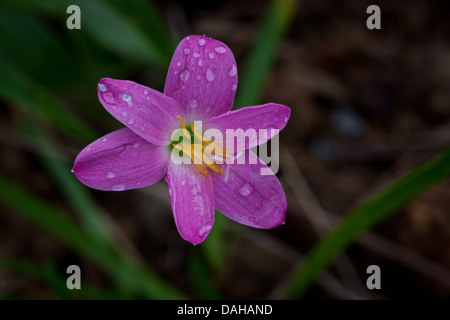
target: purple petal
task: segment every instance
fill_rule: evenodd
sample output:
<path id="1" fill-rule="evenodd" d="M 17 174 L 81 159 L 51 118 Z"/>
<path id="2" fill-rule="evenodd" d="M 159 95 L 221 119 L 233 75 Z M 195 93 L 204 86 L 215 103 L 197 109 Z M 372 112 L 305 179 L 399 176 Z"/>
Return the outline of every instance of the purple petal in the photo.
<path id="1" fill-rule="evenodd" d="M 258 228 L 269 229 L 284 224 L 287 205 L 285 194 L 280 183 L 275 175 L 260 175 L 261 168 L 265 168 L 270 169 L 258 159 L 258 164 L 231 164 L 223 166 L 224 174 L 219 174 L 212 171 L 210 175 L 213 183 L 215 202 L 215 208 L 220 212 L 229 218 L 242 224 Z"/>
<path id="2" fill-rule="evenodd" d="M 232 108 L 238 80 L 236 63 L 232 52 L 224 43 L 208 37 L 195 35 L 184 38 L 178 46 L 173 56 L 167 75 L 164 93 L 169 96 L 180 102 L 186 110 L 188 123 L 197 120 L 204 120 L 228 111 Z"/>
<path id="3" fill-rule="evenodd" d="M 191 164 L 183 164 L 177 165 L 170 161 L 169 162 L 166 179 L 168 184 L 171 203 L 176 225 L 181 236 L 186 240 L 194 244 L 201 243 L 208 235 L 214 223 L 214 198 L 211 180 L 209 175 L 205 177 L 199 171 L 195 165 Z"/>
<path id="4" fill-rule="evenodd" d="M 119 191 L 144 187 L 151 185 L 160 180 L 165 174 L 168 161 L 170 157 L 170 152 L 168 147 L 155 146 L 126 127 L 106 135 L 95 141 L 82 150 L 76 159 L 72 170 L 75 175 L 81 182 L 90 187 L 95 189 L 111 191 Z"/>
<path id="5" fill-rule="evenodd" d="M 183 110 L 179 103 L 173 99 L 157 91 L 131 81 L 102 78 L 98 86 L 98 92 L 99 100 L 108 112 L 134 132 L 145 139 L 154 144 L 161 146 L 169 144 L 171 135 L 174 129 L 178 128 L 180 125 L 177 115 L 183 115 Z"/>
<path id="6" fill-rule="evenodd" d="M 246 107 L 238 110 L 228 112 L 208 120 L 204 122 L 203 130 L 212 129 L 216 129 L 220 130 L 224 140 L 226 137 L 226 129 L 242 129 L 245 133 L 248 129 L 249 139 L 235 139 L 234 154 L 244 149 L 248 149 L 264 143 L 271 139 L 273 136 L 284 128 L 290 116 L 290 108 L 281 104 L 271 103 L 262 105 Z M 226 144 L 219 138 L 216 142 L 224 146 Z M 260 132 L 260 129 L 267 129 L 266 130 Z"/>

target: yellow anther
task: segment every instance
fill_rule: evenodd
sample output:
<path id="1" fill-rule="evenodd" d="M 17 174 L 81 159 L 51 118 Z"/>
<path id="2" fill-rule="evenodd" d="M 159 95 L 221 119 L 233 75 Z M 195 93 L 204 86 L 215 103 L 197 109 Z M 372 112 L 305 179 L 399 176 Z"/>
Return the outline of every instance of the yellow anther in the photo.
<path id="1" fill-rule="evenodd" d="M 172 144 L 173 147 L 187 155 L 194 163 L 198 167 L 200 171 L 204 176 L 208 175 L 207 167 L 214 171 L 218 173 L 223 174 L 224 172 L 221 167 L 216 164 L 211 156 L 210 157 L 211 153 L 224 157 L 231 158 L 232 156 L 228 155 L 224 150 L 224 149 L 214 143 L 213 142 L 203 138 L 200 133 L 196 130 L 193 124 L 190 127 L 195 137 L 201 141 L 201 144 L 195 143 L 186 143 L 184 142 L 180 144 Z M 184 136 L 190 140 L 191 140 L 191 136 L 184 123 L 182 117 L 178 115 L 177 117 L 180 121 L 183 133 Z M 205 150 L 207 151 L 205 154 Z"/>
<path id="2" fill-rule="evenodd" d="M 207 149 L 211 151 L 216 155 L 220 155 L 221 157 L 232 158 L 232 156 L 227 154 L 224 149 L 211 141 L 204 138 L 200 135 L 200 134 L 195 128 L 195 127 L 193 123 L 191 126 L 191 129 L 194 134 L 194 136 L 198 138 L 199 139 L 208 146 L 212 146 L 213 148 L 214 149 L 212 151 L 211 148 Z M 203 149 L 204 149 L 207 147 L 205 146 Z"/>
<path id="3" fill-rule="evenodd" d="M 185 126 L 184 122 L 181 116 L 178 115 L 177 117 L 180 121 L 182 128 L 183 133 L 186 138 L 191 139 L 191 137 L 188 131 Z"/>

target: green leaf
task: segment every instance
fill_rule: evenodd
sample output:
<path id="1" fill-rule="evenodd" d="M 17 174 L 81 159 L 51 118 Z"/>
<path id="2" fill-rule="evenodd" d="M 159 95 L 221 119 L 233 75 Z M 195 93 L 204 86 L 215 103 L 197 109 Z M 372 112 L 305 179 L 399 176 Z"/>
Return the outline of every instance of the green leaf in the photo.
<path id="1" fill-rule="evenodd" d="M 296 2 L 293 0 L 273 0 L 267 11 L 267 15 L 262 25 L 259 37 L 245 62 L 243 77 L 241 77 L 235 101 L 235 109 L 246 106 L 253 105 L 258 103 L 262 93 L 264 84 L 273 62 L 281 40 L 292 23 L 295 12 Z"/>
<path id="2" fill-rule="evenodd" d="M 35 118 L 51 123 L 61 131 L 73 136 L 90 141 L 95 139 L 99 135 L 81 120 L 45 88 L 34 81 L 18 67 L 0 55 L 0 68 L 1 72 L 0 81 L 0 96 L 13 105 L 21 108 Z"/>
<path id="3" fill-rule="evenodd" d="M 29 220 L 56 237 L 73 249 L 87 258 L 90 259 L 101 267 L 112 277 L 125 288 L 132 292 L 142 295 L 146 298 L 152 299 L 186 299 L 185 295 L 160 278 L 157 274 L 153 273 L 150 268 L 141 264 L 112 247 L 110 250 L 104 250 L 103 246 L 99 246 L 97 241 L 78 227 L 68 218 L 66 214 L 39 197 L 27 191 L 4 176 L 0 173 L 0 200 L 8 207 L 20 213 Z"/>
<path id="4" fill-rule="evenodd" d="M 205 262 L 202 258 L 199 251 L 194 248 L 189 257 L 188 262 L 188 269 L 190 277 L 189 277 L 193 285 L 195 291 L 199 299 L 222 299 L 221 294 L 215 286 L 211 275 L 212 275 Z"/>
<path id="5" fill-rule="evenodd" d="M 381 221 L 389 215 L 426 190 L 450 175 L 450 147 L 433 159 L 405 175 L 387 186 L 349 212 L 339 225 L 319 242 L 309 253 L 306 257 L 300 268 L 293 276 L 290 288 L 287 293 L 288 298 L 297 298 L 302 296 L 324 270 L 329 267 L 333 260 L 349 246 L 362 233 Z"/>

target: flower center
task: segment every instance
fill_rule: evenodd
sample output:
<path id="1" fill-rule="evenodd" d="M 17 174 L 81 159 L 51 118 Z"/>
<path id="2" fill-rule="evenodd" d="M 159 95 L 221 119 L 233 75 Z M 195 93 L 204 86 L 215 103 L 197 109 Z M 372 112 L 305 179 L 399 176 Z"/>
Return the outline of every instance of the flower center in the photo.
<path id="1" fill-rule="evenodd" d="M 217 165 L 211 155 L 213 154 L 222 158 L 231 156 L 225 153 L 224 149 L 211 141 L 206 139 L 198 132 L 193 124 L 187 127 L 185 125 L 182 117 L 178 115 L 177 117 L 180 121 L 183 135 L 186 139 L 183 138 L 181 142 L 176 143 L 172 143 L 173 148 L 175 148 L 188 156 L 200 170 L 203 175 L 207 176 L 208 172 L 206 168 L 209 168 L 218 173 L 223 174 L 222 168 Z M 190 142 L 185 142 L 186 140 Z"/>

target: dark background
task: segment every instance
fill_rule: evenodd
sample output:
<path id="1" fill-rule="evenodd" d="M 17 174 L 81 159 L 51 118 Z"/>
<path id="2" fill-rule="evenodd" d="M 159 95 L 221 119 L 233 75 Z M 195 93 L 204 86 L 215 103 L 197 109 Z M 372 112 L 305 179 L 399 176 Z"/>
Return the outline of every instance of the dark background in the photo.
<path id="1" fill-rule="evenodd" d="M 227 243 L 219 266 L 207 263 L 206 269 L 193 267 L 192 257 L 206 259 L 199 246 L 193 247 L 178 235 L 172 216 L 166 183 L 162 181 L 148 188 L 117 193 L 89 190 L 98 209 L 112 227 L 122 249 L 155 270 L 161 277 L 193 298 L 211 298 L 244 299 L 282 298 L 291 273 L 321 236 L 355 205 L 383 186 L 442 151 L 450 141 L 450 7 L 447 1 L 302 1 L 298 4 L 292 24 L 281 42 L 261 95 L 260 103 L 279 102 L 292 108 L 291 120 L 280 135 L 280 178 L 289 201 L 286 224 L 273 230 L 265 231 L 240 226 L 223 218 L 221 226 Z M 96 85 L 101 76 L 128 79 L 162 90 L 168 63 L 147 63 L 136 52 L 136 57 L 120 48 L 115 52 L 98 41 L 87 29 L 95 27 L 84 23 L 82 4 L 82 30 L 67 31 L 65 24 L 66 14 L 5 1 L 0 7 L 0 59 L 0 79 L 0 172 L 42 199 L 54 205 L 77 221 L 74 205 L 69 202 L 39 156 L 41 149 L 21 130 L 24 119 L 38 125 L 70 166 L 78 153 L 90 140 L 121 127 L 97 102 Z M 445 299 L 450 297 L 450 182 L 446 180 L 431 188 L 360 237 L 306 294 L 306 299 Z M 204 34 L 226 43 L 236 56 L 240 76 L 245 70 L 247 57 L 260 31 L 260 26 L 270 5 L 265 1 L 231 1 L 190 1 L 157 1 L 155 5 L 161 20 L 175 40 L 161 41 L 169 59 L 178 40 L 189 34 Z M 67 265 L 78 264 L 83 271 L 83 281 L 104 288 L 109 288 L 110 280 L 102 269 L 0 201 L 0 259 L 25 261 L 32 265 L 49 265 L 64 278 Z M 0 295 L 5 298 L 46 299 L 66 298 L 57 293 L 48 278 L 34 277 L 21 269 L 3 266 L 0 270 Z M 46 121 L 20 105 L 43 98 L 34 94 L 35 87 L 39 93 L 49 92 L 71 113 L 96 131 L 94 135 L 71 135 L 58 125 L 58 115 Z M 368 291 L 366 287 L 366 268 L 373 263 L 381 267 L 381 290 Z M 372 3 L 381 7 L 381 30 L 368 30 L 366 9 Z M 194 279 L 196 272 L 204 273 L 214 288 L 213 294 L 201 290 Z M 15 92 L 10 85 L 25 77 L 35 83 Z M 2 66 L 15 66 L 9 73 L 2 72 Z M 130 11 L 128 17 L 143 20 Z"/>

